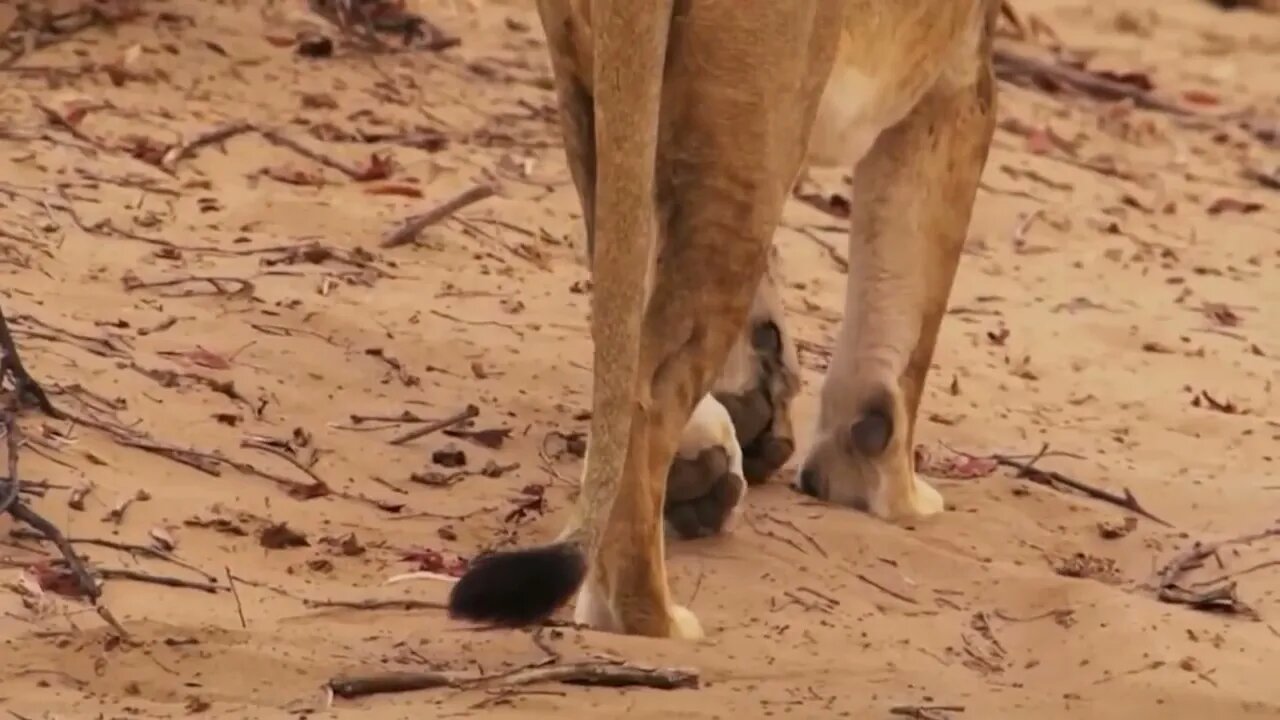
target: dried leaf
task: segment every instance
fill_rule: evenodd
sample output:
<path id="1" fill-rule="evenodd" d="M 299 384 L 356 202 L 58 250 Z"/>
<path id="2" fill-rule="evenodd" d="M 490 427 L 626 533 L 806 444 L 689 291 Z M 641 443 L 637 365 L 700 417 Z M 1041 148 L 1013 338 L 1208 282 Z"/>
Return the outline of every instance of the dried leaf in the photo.
<path id="1" fill-rule="evenodd" d="M 1195 407 L 1206 407 L 1209 409 L 1226 414 L 1245 414 L 1243 410 L 1233 402 L 1229 400 L 1221 401 L 1213 397 L 1206 391 L 1202 391 L 1194 397 L 1191 404 Z"/>
<path id="2" fill-rule="evenodd" d="M 1215 106 L 1220 104 L 1220 98 L 1216 95 L 1207 91 L 1199 89 L 1191 89 L 1183 92 L 1183 98 L 1188 102 L 1193 104 L 1209 106 Z"/>
<path id="3" fill-rule="evenodd" d="M 1202 309 L 1205 315 L 1216 324 L 1227 327 L 1238 327 L 1242 322 L 1242 318 L 1228 305 L 1221 303 L 1205 303 Z"/>
<path id="4" fill-rule="evenodd" d="M 210 369 L 219 370 L 224 370 L 232 368 L 232 363 L 226 358 L 216 353 L 198 346 L 194 349 L 186 352 L 183 356 L 187 360 L 193 364 Z"/>
<path id="5" fill-rule="evenodd" d="M 1221 197 L 1211 203 L 1207 209 L 1208 215 L 1217 215 L 1227 212 L 1235 212 L 1243 214 L 1250 214 L 1261 210 L 1264 206 L 1260 203 L 1249 201 L 1244 201 L 1230 197 Z"/>
<path id="6" fill-rule="evenodd" d="M 916 469 L 920 474 L 936 478 L 953 479 L 975 479 L 988 476 L 995 472 L 999 466 L 994 458 L 958 453 L 949 453 L 945 455 L 936 455 L 923 445 L 916 447 L 915 452 Z"/>
<path id="7" fill-rule="evenodd" d="M 1026 150 L 1031 153 L 1038 155 L 1046 155 L 1051 153 L 1055 146 L 1053 139 L 1048 130 L 1043 128 L 1035 128 L 1026 134 L 1024 146 Z"/>
<path id="8" fill-rule="evenodd" d="M 74 574 L 68 568 L 61 566 L 55 566 L 53 561 L 46 560 L 28 566 L 27 571 L 36 584 L 42 591 L 54 593 L 65 597 L 76 598 L 82 598 L 86 597 L 85 589 L 81 586 Z"/>
<path id="9" fill-rule="evenodd" d="M 165 552 L 176 550 L 177 542 L 165 529 L 157 527 L 150 530 L 149 535 L 158 547 Z"/>
<path id="10" fill-rule="evenodd" d="M 366 166 L 360 169 L 358 173 L 353 179 L 363 182 L 367 181 L 382 180 L 391 176 L 395 166 L 389 154 L 372 153 Z"/>
<path id="11" fill-rule="evenodd" d="M 120 149 L 135 158 L 152 165 L 160 166 L 162 160 L 172 147 L 154 138 L 134 133 L 123 135 L 118 145 Z"/>
<path id="12" fill-rule="evenodd" d="M 184 526 L 210 529 L 220 533 L 235 536 L 248 536 L 247 532 L 242 526 L 231 520 L 226 518 L 214 518 L 206 520 L 198 517 L 193 517 L 183 521 Z"/>
<path id="13" fill-rule="evenodd" d="M 258 538 L 261 546 L 268 549 L 280 549 L 311 546 L 303 533 L 288 527 L 287 523 L 282 522 L 267 526 L 260 531 Z"/>
<path id="14" fill-rule="evenodd" d="M 433 452 L 431 458 L 435 464 L 445 467 L 453 468 L 465 466 L 467 462 L 465 451 L 450 443 Z"/>
<path id="15" fill-rule="evenodd" d="M 1138 524 L 1137 518 L 1130 516 L 1124 518 L 1122 522 L 1106 521 L 1101 521 L 1097 523 L 1097 529 L 1100 537 L 1104 539 L 1117 539 L 1122 538 L 1128 535 L 1136 529 Z"/>
<path id="16" fill-rule="evenodd" d="M 466 559 L 455 555 L 452 560 L 447 560 L 442 552 L 427 548 L 419 548 L 407 551 L 402 555 L 402 559 L 408 561 L 416 563 L 418 571 L 438 573 L 456 577 L 460 577 L 469 568 L 469 563 Z"/>
<path id="17" fill-rule="evenodd" d="M 313 109 L 334 109 L 338 108 L 338 103 L 332 96 L 326 93 L 303 93 L 301 96 L 301 103 L 304 108 Z"/>

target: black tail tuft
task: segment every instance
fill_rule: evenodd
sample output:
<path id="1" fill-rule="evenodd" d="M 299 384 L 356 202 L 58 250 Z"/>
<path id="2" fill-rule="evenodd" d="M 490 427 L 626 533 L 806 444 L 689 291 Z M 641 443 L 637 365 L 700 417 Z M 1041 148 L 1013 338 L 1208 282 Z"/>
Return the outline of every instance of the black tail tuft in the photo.
<path id="1" fill-rule="evenodd" d="M 586 562 L 581 548 L 576 544 L 565 542 L 535 548 L 496 553 L 478 558 L 452 588 L 448 603 L 450 617 L 510 627 L 521 627 L 541 622 L 570 600 L 585 578 Z"/>

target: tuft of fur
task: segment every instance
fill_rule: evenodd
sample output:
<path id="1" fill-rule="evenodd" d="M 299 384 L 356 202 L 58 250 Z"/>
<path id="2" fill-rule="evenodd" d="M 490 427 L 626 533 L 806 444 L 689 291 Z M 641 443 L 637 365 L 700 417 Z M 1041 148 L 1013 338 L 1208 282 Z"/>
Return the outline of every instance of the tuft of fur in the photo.
<path id="1" fill-rule="evenodd" d="M 498 552 L 477 558 L 453 587 L 448 600 L 448 611 L 451 618 L 488 623 L 503 627 L 521 627 L 541 623 L 570 600 L 581 585 L 586 575 L 587 565 L 582 548 L 574 542 L 561 542 L 534 548 Z"/>

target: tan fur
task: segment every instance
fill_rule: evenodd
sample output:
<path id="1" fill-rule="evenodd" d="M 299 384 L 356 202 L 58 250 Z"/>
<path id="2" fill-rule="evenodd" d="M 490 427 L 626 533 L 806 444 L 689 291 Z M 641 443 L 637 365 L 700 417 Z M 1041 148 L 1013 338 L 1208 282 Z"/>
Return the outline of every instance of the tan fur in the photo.
<path id="1" fill-rule="evenodd" d="M 588 571 L 575 611 L 578 619 L 612 632 L 692 638 L 702 634 L 695 616 L 672 603 L 665 575 L 662 520 L 666 473 L 678 449 L 697 450 L 690 414 L 710 391 L 724 398 L 765 385 L 774 408 L 769 433 L 790 439 L 789 404 L 798 386 L 793 344 L 785 330 L 770 268 L 770 247 L 783 204 L 804 160 L 854 168 L 849 281 L 841 336 L 822 389 L 820 417 L 801 475 L 807 492 L 892 519 L 924 516 L 942 510 L 941 496 L 916 479 L 910 450 L 917 410 L 994 124 L 989 38 L 998 2 L 982 0 L 538 0 L 557 84 L 568 162 L 583 204 L 595 276 L 592 325 L 596 351 L 592 434 L 578 509 L 565 535 L 585 548 Z M 774 323 L 783 339 L 776 363 L 760 363 L 760 345 L 749 340 L 764 321 Z"/>

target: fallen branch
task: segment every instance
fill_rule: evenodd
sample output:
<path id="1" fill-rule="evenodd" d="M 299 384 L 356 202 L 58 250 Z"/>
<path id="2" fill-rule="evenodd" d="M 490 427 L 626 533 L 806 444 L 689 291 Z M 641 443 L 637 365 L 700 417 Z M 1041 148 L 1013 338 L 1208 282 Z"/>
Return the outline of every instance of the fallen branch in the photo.
<path id="1" fill-rule="evenodd" d="M 1048 62 L 1021 55 L 1006 48 L 997 47 L 994 51 L 993 63 L 997 78 L 1025 86 L 1029 84 L 1039 87 L 1066 86 L 1097 99 L 1114 101 L 1128 99 L 1140 107 L 1180 116 L 1190 116 L 1198 114 L 1186 108 L 1155 96 L 1150 92 L 1128 84 L 1110 80 L 1088 71 Z"/>
<path id="2" fill-rule="evenodd" d="M 68 540 L 55 525 L 26 504 L 21 495 L 22 482 L 18 470 L 18 452 L 21 446 L 16 417 L 28 399 L 32 401 L 52 418 L 63 418 L 62 414 L 53 407 L 42 387 L 31 378 L 22 363 L 9 327 L 0 311 L 0 373 L 0 385 L 7 376 L 13 381 L 14 392 L 4 408 L 8 451 L 8 480 L 0 488 L 0 497 L 6 499 L 5 511 L 16 520 L 30 527 L 52 542 L 57 547 L 74 576 L 82 594 L 96 606 L 101 596 L 101 590 Z M 111 624 L 122 636 L 126 635 L 106 608 L 100 608 L 100 615 Z"/>
<path id="3" fill-rule="evenodd" d="M 303 157 L 340 172 L 352 180 L 362 180 L 368 178 L 369 172 L 311 149 L 292 139 L 273 130 L 259 128 L 258 130 L 262 137 L 275 144 L 285 147 Z"/>
<path id="4" fill-rule="evenodd" d="M 3 423 L 7 444 L 7 457 L 8 472 L 5 484 L 0 487 L 0 514 L 6 513 L 19 499 L 23 488 L 18 472 L 18 454 L 20 443 L 15 414 L 3 410 Z"/>
<path id="5" fill-rule="evenodd" d="M 309 608 L 336 608 L 358 610 L 383 610 L 387 609 L 402 610 L 447 610 L 448 606 L 446 602 L 429 601 L 409 599 L 375 599 L 355 601 L 327 600 L 313 600 L 302 598 L 302 602 Z"/>
<path id="6" fill-rule="evenodd" d="M 695 670 L 672 668 L 650 668 L 621 663 L 591 662 L 577 662 L 530 667 L 499 675 L 462 675 L 444 672 L 390 673 L 337 677 L 329 681 L 328 686 L 337 696 L 349 699 L 373 694 L 399 692 L 446 687 L 464 689 L 501 686 L 517 686 L 551 682 L 564 684 L 605 687 L 642 687 L 667 690 L 680 689 L 696 689 L 699 685 L 699 674 Z"/>
<path id="7" fill-rule="evenodd" d="M 96 568 L 95 573 L 104 579 L 120 579 L 153 584 L 177 588 L 193 589 L 215 594 L 227 589 L 219 585 L 168 576 L 157 575 L 136 570 L 113 568 Z"/>
<path id="8" fill-rule="evenodd" d="M 1130 511 L 1166 527 L 1173 527 L 1172 524 L 1153 514 L 1142 506 L 1134 495 L 1126 488 L 1123 495 L 1095 487 L 1059 472 L 1050 470 L 1044 470 L 1034 467 L 1034 463 L 1049 451 L 1046 444 L 1039 453 L 1027 462 L 1017 460 L 1012 456 L 996 454 L 989 457 L 1001 465 L 1019 470 L 1018 476 L 1048 487 L 1056 489 L 1058 485 L 1069 487 L 1095 499 L 1101 500 Z M 971 454 L 961 452 L 959 454 L 974 458 Z"/>
<path id="9" fill-rule="evenodd" d="M 189 141 L 169 148 L 160 159 L 159 167 L 167 172 L 172 173 L 178 163 L 189 157 L 198 149 L 204 146 L 222 142 L 234 136 L 255 130 L 252 124 L 245 122 L 233 122 L 196 135 Z"/>
<path id="10" fill-rule="evenodd" d="M 864 574 L 859 573 L 854 576 L 861 581 L 877 589 L 894 598 L 909 604 L 918 605 L 919 601 L 911 597 L 896 591 L 882 584 L 871 579 Z"/>
<path id="11" fill-rule="evenodd" d="M 235 580 L 229 566 L 224 566 L 225 573 L 229 588 L 233 596 L 235 603 L 239 620 L 242 628 L 247 629 L 247 622 L 239 593 L 237 589 Z"/>
<path id="12" fill-rule="evenodd" d="M 390 440 L 391 445 L 401 445 L 447 428 L 455 426 L 474 418 L 479 415 L 479 408 L 473 404 L 468 404 L 463 410 L 451 416 L 442 419 L 427 423 L 422 426 Z"/>
<path id="13" fill-rule="evenodd" d="M 967 710 L 964 706 L 952 705 L 905 705 L 892 707 L 889 711 L 890 715 L 912 718 L 914 720 L 943 720 L 937 713 L 963 713 Z"/>
<path id="14" fill-rule="evenodd" d="M 167 562 L 199 574 L 211 582 L 216 581 L 216 577 L 184 561 L 169 553 L 150 546 L 99 538 L 83 537 L 72 537 L 67 540 L 73 545 L 91 545 L 142 555 L 149 558 Z M 49 538 L 33 531 L 16 528 L 9 531 L 11 538 L 41 541 Z"/>
<path id="15" fill-rule="evenodd" d="M 126 276 L 124 283 L 125 291 L 132 291 L 138 289 L 172 287 L 195 283 L 208 283 L 215 291 L 210 294 L 225 295 L 231 297 L 243 297 L 252 296 L 255 289 L 254 283 L 244 278 L 232 277 L 192 276 L 164 280 L 144 281 L 134 276 Z M 223 285 L 234 285 L 234 288 L 228 288 Z M 195 293 L 187 293 L 184 297 L 189 296 Z"/>
<path id="16" fill-rule="evenodd" d="M 395 248 L 414 242 L 425 228 L 443 220 L 465 207 L 495 195 L 494 187 L 487 185 L 477 185 L 466 190 L 456 196 L 425 212 L 412 216 L 380 243 L 381 248 Z"/>
<path id="17" fill-rule="evenodd" d="M 2 309 L 0 309 L 0 384 L 6 375 L 12 380 L 18 408 L 14 411 L 20 410 L 24 403 L 31 402 L 45 414 L 54 419 L 63 419 L 64 415 L 53 406 L 42 386 L 32 378 L 21 361 L 12 333 Z"/>
<path id="18" fill-rule="evenodd" d="M 849 262 L 837 249 L 834 244 L 819 235 L 807 226 L 795 226 L 792 228 L 819 246 L 842 274 L 848 274 L 849 270 Z"/>
<path id="19" fill-rule="evenodd" d="M 1158 599 L 1166 603 L 1186 605 L 1195 609 L 1247 616 L 1257 619 L 1257 613 L 1239 598 L 1236 592 L 1237 584 L 1226 575 L 1208 583 L 1198 583 L 1204 589 L 1192 589 L 1183 585 L 1182 581 L 1188 573 L 1202 566 L 1205 560 L 1218 554 L 1226 546 L 1245 544 L 1280 535 L 1280 526 L 1260 532 L 1211 543 L 1196 542 L 1189 548 L 1177 554 L 1158 572 L 1156 590 Z"/>

